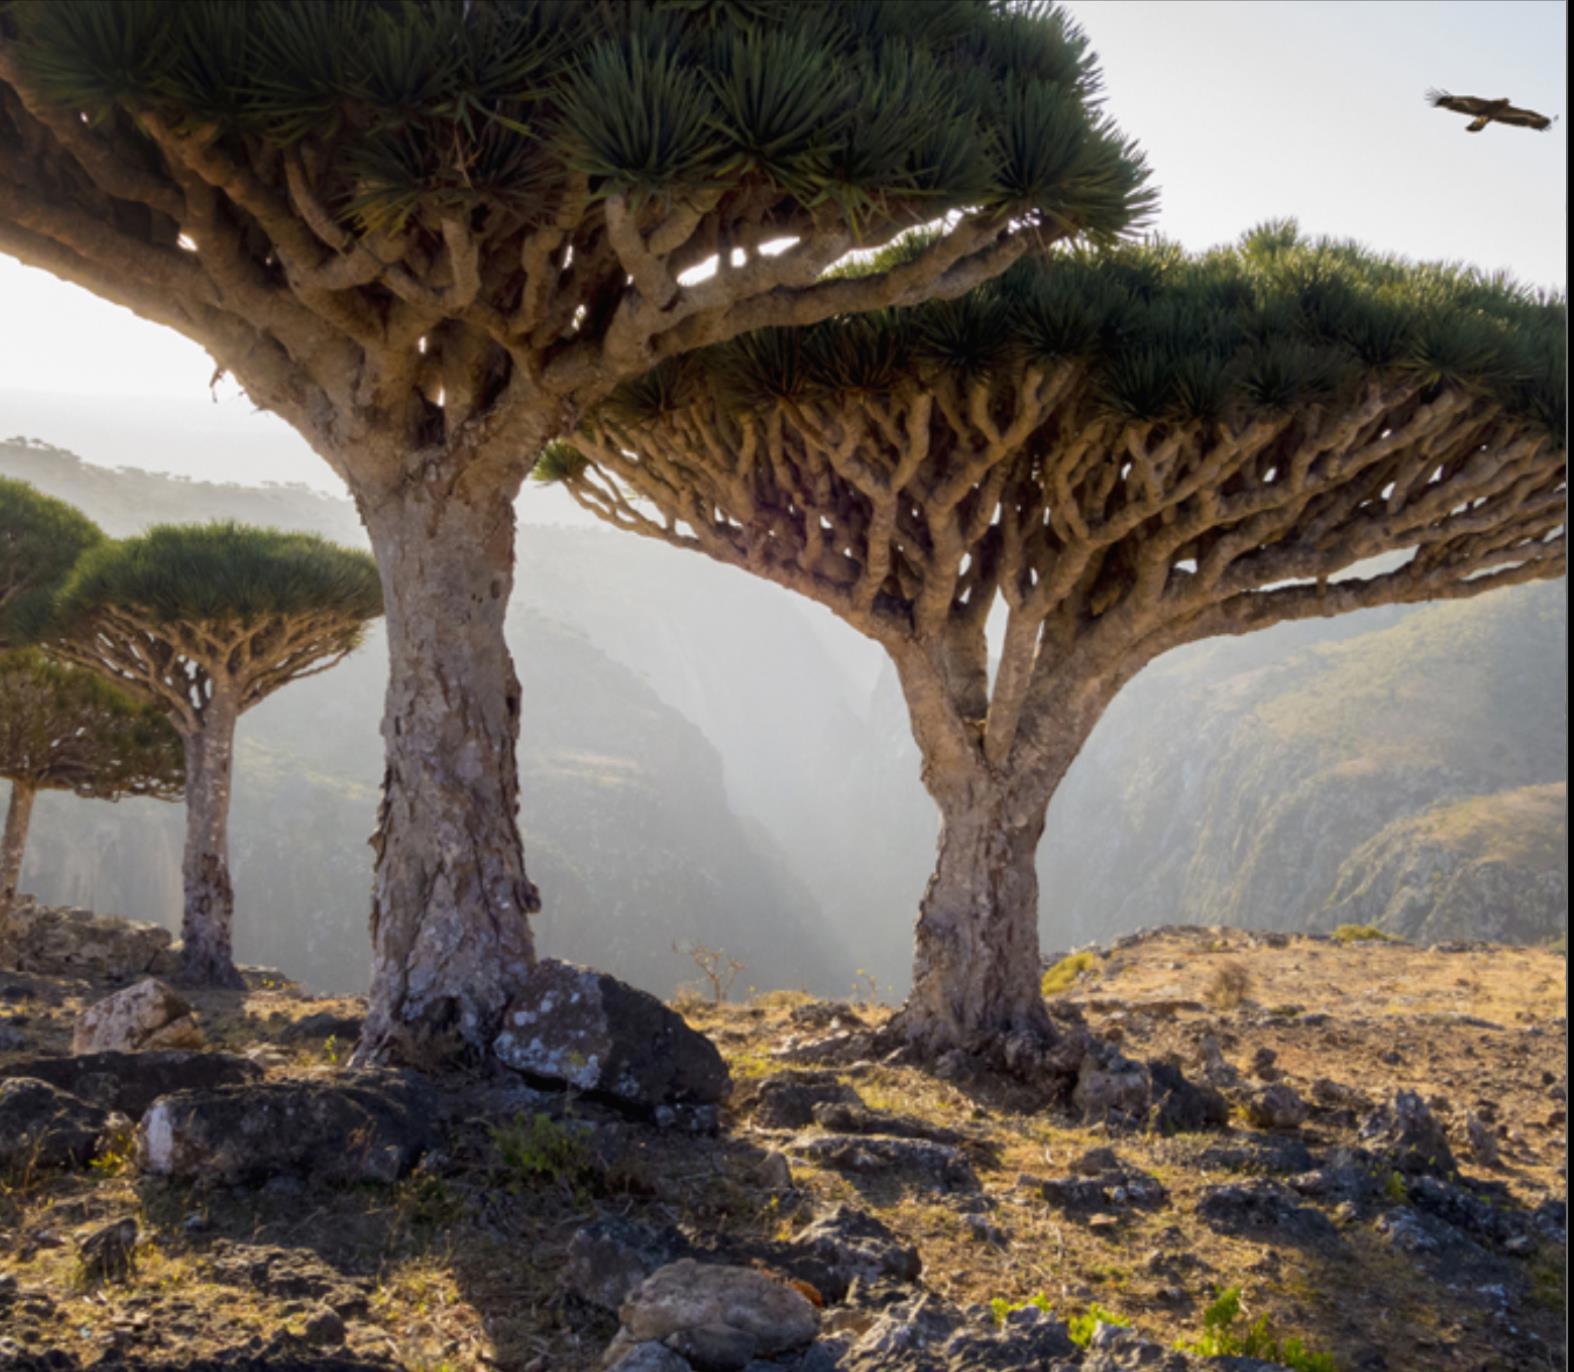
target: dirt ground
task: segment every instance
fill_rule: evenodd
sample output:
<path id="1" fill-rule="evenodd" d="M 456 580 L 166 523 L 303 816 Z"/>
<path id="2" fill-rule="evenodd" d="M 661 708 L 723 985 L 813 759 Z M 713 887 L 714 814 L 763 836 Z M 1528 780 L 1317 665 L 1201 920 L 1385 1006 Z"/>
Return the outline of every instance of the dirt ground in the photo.
<path id="1" fill-rule="evenodd" d="M 1198 1336 L 1203 1312 L 1220 1290 L 1239 1286 L 1246 1311 L 1349 1369 L 1563 1368 L 1564 1252 L 1553 1240 L 1413 1251 L 1372 1218 L 1308 1198 L 1332 1223 L 1313 1234 L 1222 1232 L 1197 1211 L 1214 1188 L 1267 1175 L 1285 1138 L 1247 1127 L 1238 1105 L 1228 1130 L 1162 1136 L 1080 1123 L 1064 1110 L 1017 1110 L 999 1094 L 877 1059 L 834 1068 L 866 1105 L 960 1133 L 980 1185 L 959 1193 L 899 1172 L 857 1176 L 792 1157 L 793 1191 L 774 1191 L 761 1181 L 764 1157 L 789 1139 L 754 1125 L 749 1107 L 762 1080 L 798 1065 L 792 1051 L 830 1022 L 877 1024 L 889 1010 L 873 1005 L 805 1011 L 809 998 L 779 991 L 742 1004 L 682 1007 L 730 1061 L 736 1088 L 719 1137 L 705 1140 L 614 1119 L 589 1101 L 470 1084 L 441 1152 L 395 1186 L 332 1187 L 289 1176 L 252 1188 L 189 1188 L 138 1175 L 129 1151 L 109 1152 L 84 1171 L 13 1175 L 0 1180 L 0 1366 L 170 1368 L 242 1366 L 248 1351 L 294 1350 L 300 1367 L 550 1370 L 592 1368 L 617 1323 L 562 1282 L 568 1240 L 587 1220 L 612 1213 L 677 1226 L 700 1247 L 781 1243 L 836 1201 L 874 1214 L 921 1254 L 924 1286 L 962 1305 L 1043 1298 L 1062 1316 L 1098 1306 L 1166 1345 Z M 1089 958 L 1057 998 L 1135 1059 L 1169 1059 L 1197 1078 L 1208 1035 L 1249 1090 L 1275 1078 L 1307 1098 L 1348 1100 L 1348 1109 L 1319 1109 L 1292 1135 L 1320 1161 L 1357 1141 L 1359 1119 L 1398 1090 L 1417 1091 L 1446 1126 L 1466 1180 L 1493 1184 L 1493 1206 L 1542 1215 L 1566 1198 L 1566 956 L 1554 950 L 1475 945 L 1446 948 L 1189 929 L 1132 938 Z M 271 1077 L 333 1076 L 344 1069 L 350 1034 L 292 1031 L 307 1016 L 355 1018 L 358 1002 L 308 997 L 286 983 L 260 978 L 250 992 L 195 995 L 210 1045 L 253 1055 Z M 74 1015 L 106 988 L 0 973 L 1 1070 L 34 1053 L 67 1052 Z M 1081 1215 L 1046 1203 L 1039 1184 L 1100 1144 L 1163 1186 L 1163 1204 Z M 75 1240 L 125 1215 L 140 1227 L 133 1272 L 123 1281 L 85 1281 Z M 518 1145 L 535 1117 L 615 1134 L 617 1146 L 542 1158 Z M 1487 1166 L 1468 1145 L 1468 1117 L 1494 1138 L 1500 1161 Z M 1385 1214 L 1408 1208 L 1407 1182 L 1395 1173 Z"/>

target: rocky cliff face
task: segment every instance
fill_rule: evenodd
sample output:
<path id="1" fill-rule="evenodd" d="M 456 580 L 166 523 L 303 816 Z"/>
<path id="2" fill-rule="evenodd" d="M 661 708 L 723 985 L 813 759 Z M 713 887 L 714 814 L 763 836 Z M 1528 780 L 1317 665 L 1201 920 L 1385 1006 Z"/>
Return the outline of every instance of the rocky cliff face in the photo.
<path id="1" fill-rule="evenodd" d="M 1277 929 L 1322 928 L 1357 919 L 1417 937 L 1545 938 L 1562 925 L 1547 906 L 1561 904 L 1567 736 L 1563 713 L 1564 587 L 1551 583 L 1495 593 L 1475 601 L 1423 607 L 1187 649 L 1149 668 L 1111 708 L 1051 809 L 1042 865 L 1047 888 L 1061 903 L 1045 911 L 1070 940 L 1175 920 Z M 1324 642 L 1308 638 L 1307 628 L 1324 628 Z"/>
<path id="2" fill-rule="evenodd" d="M 1555 938 L 1564 931 L 1568 901 L 1567 867 L 1564 852 L 1567 824 L 1566 784 L 1559 782 L 1435 805 L 1412 817 L 1394 821 L 1350 855 L 1341 868 L 1319 923 L 1369 923 L 1409 939 L 1434 941 L 1479 939 L 1523 942 Z"/>

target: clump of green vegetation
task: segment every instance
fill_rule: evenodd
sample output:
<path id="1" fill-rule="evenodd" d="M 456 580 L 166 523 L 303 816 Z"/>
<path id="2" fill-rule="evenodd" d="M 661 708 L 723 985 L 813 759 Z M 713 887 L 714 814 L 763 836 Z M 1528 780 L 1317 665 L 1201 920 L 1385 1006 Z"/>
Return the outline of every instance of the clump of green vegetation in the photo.
<path id="1" fill-rule="evenodd" d="M 1124 1328 L 1131 1327 L 1131 1319 L 1107 1310 L 1095 1302 L 1090 1304 L 1085 1312 L 1070 1317 L 1067 1322 L 1067 1333 L 1072 1342 L 1083 1348 L 1089 1347 L 1099 1325 L 1103 1324 Z"/>
<path id="2" fill-rule="evenodd" d="M 586 1142 L 579 1132 L 556 1121 L 546 1114 L 539 1112 L 527 1119 L 522 1114 L 490 1130 L 490 1138 L 497 1155 L 496 1170 L 515 1189 L 531 1186 L 543 1180 L 556 1183 L 571 1191 L 576 1190 L 593 1174 L 594 1168 Z"/>
<path id="3" fill-rule="evenodd" d="M 1096 975 L 1097 955 L 1091 951 L 1082 951 L 1063 957 L 1044 973 L 1041 984 L 1041 994 L 1047 998 L 1069 990 L 1083 975 Z"/>
<path id="4" fill-rule="evenodd" d="M 1383 1180 L 1383 1187 L 1385 1195 L 1392 1204 L 1399 1205 L 1405 1204 L 1408 1200 L 1408 1190 L 1403 1177 L 1398 1171 L 1390 1171 Z"/>
<path id="5" fill-rule="evenodd" d="M 1131 1319 L 1107 1310 L 1095 1302 L 1090 1304 L 1084 1312 L 1070 1316 L 1067 1321 L 1067 1336 L 1080 1347 L 1088 1347 L 1099 1325 L 1104 1324 L 1125 1328 L 1131 1327 Z M 1009 1315 L 1023 1309 L 1034 1308 L 1047 1312 L 1051 1309 L 1048 1297 L 1042 1292 L 1024 1300 L 1011 1301 L 1003 1297 L 996 1297 L 989 1302 L 995 1324 L 1003 1324 Z"/>
<path id="6" fill-rule="evenodd" d="M 1531 1285 L 1530 1296 L 1531 1303 L 1538 1308 L 1554 1311 L 1564 1311 L 1567 1305 L 1567 1269 L 1561 1250 L 1550 1245 L 1543 1245 L 1527 1265 Z"/>
<path id="7" fill-rule="evenodd" d="M 1275 1335 L 1265 1314 L 1241 1330 L 1235 1328 L 1241 1316 L 1241 1290 L 1238 1285 L 1221 1290 L 1203 1314 L 1203 1333 L 1194 1341 L 1180 1340 L 1176 1346 L 1180 1351 L 1207 1357 L 1249 1357 L 1277 1364 L 1294 1372 L 1337 1372 L 1337 1366 L 1331 1354 L 1308 1350 L 1299 1338 L 1291 1336 L 1282 1339 Z"/>
<path id="8" fill-rule="evenodd" d="M 1034 1308 L 1047 1312 L 1052 1308 L 1046 1295 L 1041 1292 L 1025 1300 L 1013 1302 L 1003 1297 L 995 1297 L 989 1302 L 991 1311 L 996 1324 L 1003 1324 L 1009 1314 L 1023 1309 Z"/>
<path id="9" fill-rule="evenodd" d="M 1371 924 L 1352 924 L 1346 923 L 1338 926 L 1333 932 L 1332 937 L 1341 944 L 1369 941 L 1379 941 L 1386 942 L 1395 941 L 1392 936 Z"/>
<path id="10" fill-rule="evenodd" d="M 1241 962 L 1227 961 L 1218 966 L 1205 989 L 1204 997 L 1211 1006 L 1218 1010 L 1224 1011 L 1236 1009 L 1244 1002 L 1251 987 L 1251 974 Z"/>

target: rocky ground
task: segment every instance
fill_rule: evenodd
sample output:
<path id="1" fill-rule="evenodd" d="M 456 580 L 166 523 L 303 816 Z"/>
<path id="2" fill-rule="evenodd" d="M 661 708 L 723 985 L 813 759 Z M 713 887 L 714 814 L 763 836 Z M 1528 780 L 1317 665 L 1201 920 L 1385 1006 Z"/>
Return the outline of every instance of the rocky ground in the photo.
<path id="1" fill-rule="evenodd" d="M 1050 975 L 1056 1023 L 1069 1040 L 1091 1030 L 1072 1098 L 1053 1104 L 952 1061 L 938 1073 L 887 1059 L 874 1032 L 888 1011 L 773 992 L 741 1005 L 681 1007 L 726 1058 L 733 1084 L 725 1105 L 649 1110 L 596 1090 L 554 1089 L 498 1065 L 441 1080 L 346 1069 L 362 1009 L 253 972 L 248 991 L 191 994 L 202 1047 L 174 1005 L 142 1006 L 161 1026 L 132 1053 L 104 1049 L 123 1028 L 103 1010 L 83 1028 L 84 1010 L 160 964 L 119 968 L 102 948 L 78 962 L 40 954 L 0 979 L 0 1368 L 588 1369 L 849 1372 L 1031 1368 L 1555 1369 L 1564 1367 L 1566 1141 L 1565 956 L 1552 950 L 1174 929 L 1133 937 L 1063 962 Z M 710 1071 L 689 1045 L 691 1081 Z"/>

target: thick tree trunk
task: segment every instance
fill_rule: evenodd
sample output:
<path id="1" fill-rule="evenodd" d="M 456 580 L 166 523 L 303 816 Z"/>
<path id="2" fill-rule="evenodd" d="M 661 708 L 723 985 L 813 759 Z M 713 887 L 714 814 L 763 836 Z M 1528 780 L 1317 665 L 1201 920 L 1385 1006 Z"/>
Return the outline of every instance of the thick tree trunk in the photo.
<path id="1" fill-rule="evenodd" d="M 185 736 L 187 827 L 182 871 L 184 899 L 179 978 L 189 984 L 244 988 L 244 981 L 234 964 L 232 953 L 233 893 L 228 864 L 227 827 L 231 796 L 234 737 L 238 711 L 222 690 L 207 704 L 200 730 Z"/>
<path id="2" fill-rule="evenodd" d="M 956 730 L 943 727 L 940 704 L 930 682 L 910 670 L 903 678 L 916 738 L 924 755 L 924 781 L 941 812 L 937 864 L 922 900 L 916 928 L 912 989 L 892 1028 L 928 1058 L 953 1050 L 989 1057 L 1018 1058 L 1011 1040 L 1049 1045 L 1054 1037 L 1040 990 L 1039 901 L 1036 856 L 1049 802 L 1125 674 L 1112 671 L 1069 673 L 1063 681 L 1038 683 L 1019 736 L 1004 765 L 996 767 L 983 760 L 987 725 L 969 749 L 956 746 Z"/>
<path id="3" fill-rule="evenodd" d="M 12 905 L 17 891 L 33 805 L 37 788 L 19 780 L 12 780 L 3 837 L 0 841 L 0 933 L 3 933 L 3 922 Z"/>
<path id="4" fill-rule="evenodd" d="M 504 637 L 505 614 L 513 580 L 514 489 L 506 482 L 482 491 L 428 487 L 362 506 L 383 579 L 391 675 L 383 723 L 386 757 L 371 923 L 374 963 L 368 1015 L 358 1060 L 422 1063 L 451 1055 L 486 1051 L 507 1006 L 535 963 L 527 915 L 540 907 L 537 892 L 527 877 L 516 817 L 518 798 L 516 751 L 521 693 Z"/>
<path id="5" fill-rule="evenodd" d="M 1009 1035 L 1023 1033 L 1047 1039 L 1050 1026 L 1040 991 L 1036 850 L 1045 825 L 1043 804 L 1013 805 L 1009 781 L 989 777 L 981 768 L 973 776 L 930 779 L 942 815 L 936 867 L 921 902 L 916 929 L 912 988 L 898 1020 L 902 1034 L 930 1057 L 954 1049 L 989 1052 Z"/>

